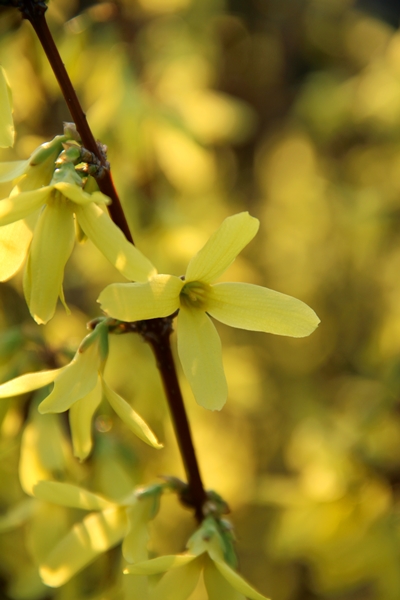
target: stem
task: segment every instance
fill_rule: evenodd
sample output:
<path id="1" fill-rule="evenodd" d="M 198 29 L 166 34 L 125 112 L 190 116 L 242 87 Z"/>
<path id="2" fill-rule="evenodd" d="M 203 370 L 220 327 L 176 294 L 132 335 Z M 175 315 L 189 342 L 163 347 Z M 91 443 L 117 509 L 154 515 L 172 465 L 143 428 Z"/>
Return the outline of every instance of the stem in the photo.
<path id="1" fill-rule="evenodd" d="M 104 176 L 96 180 L 100 190 L 112 200 L 109 210 L 112 220 L 123 232 L 126 238 L 133 244 L 133 239 L 127 222 L 105 158 L 99 150 L 75 91 L 61 58 L 45 18 L 45 7 L 35 4 L 34 0 L 25 0 L 24 6 L 20 9 L 25 19 L 29 20 L 36 33 L 58 82 L 66 103 L 82 140 L 83 146 L 99 159 L 104 168 Z"/>
<path id="2" fill-rule="evenodd" d="M 137 323 L 137 330 L 147 342 L 151 345 L 162 380 L 170 411 L 176 437 L 184 465 L 190 491 L 190 504 L 194 507 L 196 518 L 200 524 L 204 518 L 203 506 L 208 499 L 202 481 L 196 456 L 189 424 L 178 379 L 170 342 L 170 336 L 172 332 L 172 321 L 169 317 L 165 319 L 155 319 Z"/>

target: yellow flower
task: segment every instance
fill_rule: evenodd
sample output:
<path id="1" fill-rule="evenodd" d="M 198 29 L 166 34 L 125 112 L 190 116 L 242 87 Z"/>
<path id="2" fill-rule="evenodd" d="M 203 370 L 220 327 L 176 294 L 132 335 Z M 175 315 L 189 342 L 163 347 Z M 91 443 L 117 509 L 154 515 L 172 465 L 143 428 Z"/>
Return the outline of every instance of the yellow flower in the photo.
<path id="1" fill-rule="evenodd" d="M 66 163 L 61 168 L 56 170 L 50 184 L 27 191 L 14 190 L 9 197 L 0 201 L 0 227 L 6 227 L 31 217 L 37 218 L 30 247 L 26 243 L 22 249 L 28 256 L 24 277 L 24 293 L 32 316 L 39 323 L 46 323 L 54 314 L 58 296 L 63 300 L 62 284 L 65 265 L 73 249 L 75 237 L 75 221 L 103 254 L 128 280 L 146 281 L 155 270 L 147 258 L 128 241 L 120 230 L 97 204 L 109 204 L 109 198 L 100 192 L 88 193 L 82 189 L 82 182 L 71 163 Z"/>
<path id="2" fill-rule="evenodd" d="M 179 309 L 178 322 L 178 352 L 183 369 L 198 403 L 209 410 L 221 409 L 227 398 L 227 385 L 223 369 L 220 339 L 212 322 L 210 316 L 228 325 L 245 329 L 295 337 L 307 336 L 318 326 L 319 319 L 312 309 L 302 302 L 292 297 L 260 286 L 242 283 L 213 283 L 230 265 L 239 253 L 253 238 L 258 231 L 259 221 L 245 212 L 228 218 L 189 263 L 184 280 L 176 276 L 156 274 L 146 283 L 112 284 L 100 294 L 99 301 L 103 309 L 111 316 L 123 321 L 134 321 L 169 316 Z"/>
<path id="3" fill-rule="evenodd" d="M 44 584 L 55 588 L 63 585 L 77 573 L 101 554 L 123 541 L 122 551 L 125 559 L 129 561 L 144 560 L 147 556 L 147 545 L 149 536 L 147 529 L 148 523 L 158 512 L 160 495 L 162 491 L 162 485 L 154 485 L 147 488 L 138 488 L 126 497 L 116 502 L 72 484 L 49 481 L 40 481 L 34 488 L 33 493 L 36 498 L 63 506 L 93 511 L 80 522 L 76 523 L 49 553 L 38 568 Z"/>
<path id="4" fill-rule="evenodd" d="M 106 324 L 96 326 L 95 330 L 84 339 L 73 360 L 67 366 L 57 369 L 25 374 L 0 385 L 0 399 L 29 392 L 40 388 L 54 382 L 53 391 L 39 404 L 39 412 L 43 414 L 52 413 L 60 413 L 69 409 L 69 416 L 74 453 L 80 460 L 84 460 L 90 454 L 92 447 L 91 425 L 94 414 L 104 395 L 113 409 L 135 435 L 153 447 L 162 448 L 154 434 L 145 422 L 122 397 L 112 390 L 104 380 L 103 373 L 108 352 L 107 340 L 108 332 Z"/>
<path id="5" fill-rule="evenodd" d="M 152 575 L 160 573 L 166 573 L 149 593 L 147 600 L 187 600 L 195 589 L 202 571 L 209 600 L 244 600 L 248 598 L 252 600 L 269 600 L 252 588 L 226 561 L 224 551 L 226 545 L 218 529 L 216 521 L 209 516 L 188 542 L 188 552 L 180 555 L 169 555 L 129 565 L 124 573 L 135 575 Z"/>

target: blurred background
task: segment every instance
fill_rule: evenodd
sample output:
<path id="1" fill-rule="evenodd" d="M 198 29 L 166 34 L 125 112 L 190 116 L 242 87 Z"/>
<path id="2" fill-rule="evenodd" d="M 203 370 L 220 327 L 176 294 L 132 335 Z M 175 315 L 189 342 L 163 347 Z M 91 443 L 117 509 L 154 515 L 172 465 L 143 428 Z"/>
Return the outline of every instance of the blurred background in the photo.
<path id="1" fill-rule="evenodd" d="M 399 600 L 400 594 L 400 36 L 397 29 L 400 14 L 396 3 L 335 0 L 126 0 L 105 1 L 51 0 L 47 19 L 96 137 L 107 145 L 113 174 L 137 245 L 161 271 L 182 275 L 189 260 L 226 216 L 246 210 L 261 220 L 260 232 L 223 277 L 227 280 L 257 283 L 300 298 L 317 311 L 322 323 L 311 337 L 299 340 L 230 329 L 219 324 L 229 389 L 229 402 L 219 414 L 198 408 L 182 375 L 182 383 L 205 485 L 218 491 L 230 504 L 242 574 L 271 600 Z M 72 458 L 67 421 L 61 416 L 38 417 L 36 395 L 0 401 L 0 512 L 16 514 L 13 527 L 0 521 L 0 599 L 122 599 L 118 549 L 109 552 L 59 590 L 44 587 L 36 573 L 50 528 L 64 530 L 83 515 L 78 511 L 40 504 L 24 512 L 26 494 L 37 479 L 58 478 L 115 497 L 165 474 L 184 475 L 151 351 L 134 335 L 113 338 L 106 377 L 151 425 L 166 447 L 158 453 L 137 441 L 104 403 L 95 422 L 93 455 L 82 465 Z M 107 283 L 123 280 L 89 242 L 76 248 L 66 270 L 65 296 L 72 313 L 69 317 L 61 306 L 50 324 L 40 327 L 31 320 L 22 296 L 21 275 L 0 286 L 0 380 L 69 361 L 86 332 L 85 323 L 100 314 L 96 298 Z M 0 59 L 12 87 L 17 138 L 14 149 L 1 151 L 0 160 L 25 159 L 39 144 L 62 132 L 62 122 L 70 120 L 56 82 L 30 27 L 14 10 L 0 11 Z M 152 528 L 152 552 L 181 552 L 193 527 L 192 517 L 172 498 L 166 498 Z M 199 588 L 192 600 L 205 600 L 205 591 Z"/>

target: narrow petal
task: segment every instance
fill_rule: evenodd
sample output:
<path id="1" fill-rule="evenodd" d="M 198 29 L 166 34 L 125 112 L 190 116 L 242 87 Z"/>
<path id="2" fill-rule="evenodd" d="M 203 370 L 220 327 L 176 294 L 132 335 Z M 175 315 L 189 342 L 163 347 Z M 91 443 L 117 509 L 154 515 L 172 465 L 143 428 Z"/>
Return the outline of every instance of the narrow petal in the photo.
<path id="1" fill-rule="evenodd" d="M 6 398 L 26 393 L 38 389 L 47 385 L 55 380 L 59 374 L 61 374 L 64 368 L 56 369 L 24 374 L 0 385 L 0 398 Z"/>
<path id="2" fill-rule="evenodd" d="M 175 570 L 169 571 L 165 574 L 149 594 L 149 600 L 187 600 L 195 589 L 198 582 L 201 570 L 201 562 L 198 560 L 189 563 Z"/>
<path id="3" fill-rule="evenodd" d="M 105 396 L 113 409 L 135 435 L 148 444 L 153 447 L 159 449 L 163 447 L 163 445 L 159 443 L 156 437 L 149 427 L 145 422 L 133 409 L 126 401 L 108 386 L 104 380 L 102 380 L 103 390 Z"/>
<path id="4" fill-rule="evenodd" d="M 211 560 L 209 558 L 204 569 L 204 581 L 208 596 L 208 600 L 246 600 L 245 596 L 232 587 L 216 568 Z"/>
<path id="5" fill-rule="evenodd" d="M 146 283 L 120 284 L 112 284 L 105 288 L 100 295 L 98 300 L 101 304 L 101 308 L 111 316 L 124 321 L 133 321 L 149 319 L 168 316 L 174 313 L 179 307 L 179 295 L 184 283 L 182 280 L 177 277 L 169 275 L 156 275 Z"/>
<path id="6" fill-rule="evenodd" d="M 37 501 L 33 499 L 29 498 L 23 500 L 12 506 L 9 511 L 1 514 L 0 519 L 0 533 L 14 529 L 24 524 L 30 520 L 37 506 Z"/>
<path id="7" fill-rule="evenodd" d="M 257 218 L 252 217 L 245 211 L 224 220 L 222 224 L 216 232 L 214 232 L 205 245 L 191 260 L 188 266 L 186 274 L 186 281 L 201 281 L 206 283 L 210 283 L 217 279 L 230 265 L 245 246 L 253 239 L 257 232 L 259 227 L 259 222 Z"/>
<path id="8" fill-rule="evenodd" d="M 18 161 L 4 162 L 0 163 L 0 183 L 11 181 L 19 177 L 24 174 L 29 165 L 30 159 L 22 161 Z"/>
<path id="9" fill-rule="evenodd" d="M 62 412 L 70 408 L 74 403 L 88 394 L 95 388 L 99 378 L 98 371 L 100 364 L 100 360 L 98 352 L 98 347 L 95 342 L 83 352 L 77 352 L 72 362 L 61 370 L 60 375 L 56 378 L 53 390 L 49 396 L 43 400 L 39 406 L 39 412 L 43 414 L 48 413 L 57 413 Z"/>
<path id="10" fill-rule="evenodd" d="M 220 410 L 226 402 L 227 396 L 227 385 L 223 367 L 221 345 L 220 339 L 215 327 L 208 316 L 202 311 L 182 307 L 178 317 L 178 354 L 185 374 L 190 384 L 196 400 L 203 407 L 212 410 Z"/>
<path id="11" fill-rule="evenodd" d="M 67 483 L 51 481 L 41 481 L 34 486 L 33 491 L 35 497 L 45 501 L 63 506 L 87 510 L 102 510 L 116 505 L 99 495 L 92 493 L 81 487 Z"/>
<path id="12" fill-rule="evenodd" d="M 59 415 L 48 415 L 44 417 L 37 412 L 37 399 L 33 399 L 30 409 L 30 415 L 22 433 L 18 473 L 21 486 L 24 492 L 29 495 L 33 495 L 33 486 L 41 480 L 53 479 L 61 473 L 65 473 L 70 460 L 69 445 Z"/>
<path id="13" fill-rule="evenodd" d="M 89 393 L 72 404 L 69 410 L 69 420 L 71 432 L 73 451 L 74 455 L 81 461 L 85 460 L 91 452 L 93 443 L 92 440 L 92 422 L 94 414 L 100 404 L 102 397 L 102 388 L 100 378 L 98 378 L 96 385 Z"/>
<path id="14" fill-rule="evenodd" d="M 304 303 L 292 297 L 263 287 L 244 283 L 220 283 L 212 286 L 208 301 L 207 309 L 208 313 L 218 320 L 227 325 L 244 329 L 294 337 L 303 337 L 312 333 L 320 321 L 314 311 Z"/>
<path id="15" fill-rule="evenodd" d="M 13 195 L 0 201 L 0 226 L 7 225 L 13 222 L 23 219 L 40 208 L 46 201 L 52 188 L 47 187 Z"/>
<path id="16" fill-rule="evenodd" d="M 143 575 L 152 575 L 172 570 L 186 565 L 198 558 L 197 555 L 183 554 L 181 555 L 167 555 L 156 558 L 150 560 L 130 565 L 123 571 L 128 574 Z"/>
<path id="17" fill-rule="evenodd" d="M 26 258 L 32 238 L 32 232 L 24 220 L 20 220 L 1 227 L 0 228 L 0 281 L 5 281 L 9 279 L 19 270 Z"/>
<path id="18" fill-rule="evenodd" d="M 127 527 L 127 521 L 124 509 L 112 507 L 99 513 L 90 514 L 80 523 L 74 525 L 70 532 L 66 535 L 50 553 L 45 561 L 40 566 L 40 574 L 44 583 L 51 587 L 58 587 L 66 583 L 78 572 L 100 555 L 120 542 L 126 533 Z"/>
<path id="19" fill-rule="evenodd" d="M 129 280 L 145 282 L 156 272 L 155 268 L 147 258 L 134 246 L 125 237 L 121 230 L 114 224 L 109 215 L 103 212 L 96 204 L 92 203 L 84 206 L 76 206 L 75 211 L 80 226 L 88 238 L 90 238 L 95 245 L 104 256 Z"/>
<path id="20" fill-rule="evenodd" d="M 75 185 L 64 181 L 56 183 L 52 186 L 62 193 L 65 197 L 77 204 L 82 205 L 89 204 L 95 202 L 108 204 L 111 200 L 105 195 L 100 192 L 96 192 L 92 194 L 85 192 L 79 185 Z"/>
<path id="21" fill-rule="evenodd" d="M 69 206 L 57 202 L 57 205 L 46 205 L 37 222 L 24 275 L 24 294 L 31 313 L 36 322 L 40 324 L 48 322 L 54 314 L 63 281 L 65 264 L 70 256 L 74 245 L 74 228 L 73 215 Z"/>
<path id="22" fill-rule="evenodd" d="M 229 584 L 236 590 L 241 594 L 250 600 L 270 600 L 258 592 L 253 588 L 236 572 L 232 569 L 224 562 L 214 561 L 214 565 Z"/>
<path id="23" fill-rule="evenodd" d="M 14 127 L 12 115 L 12 111 L 11 94 L 10 90 L 3 67 L 0 67 L 0 147 L 9 147 L 13 145 L 14 141 Z"/>

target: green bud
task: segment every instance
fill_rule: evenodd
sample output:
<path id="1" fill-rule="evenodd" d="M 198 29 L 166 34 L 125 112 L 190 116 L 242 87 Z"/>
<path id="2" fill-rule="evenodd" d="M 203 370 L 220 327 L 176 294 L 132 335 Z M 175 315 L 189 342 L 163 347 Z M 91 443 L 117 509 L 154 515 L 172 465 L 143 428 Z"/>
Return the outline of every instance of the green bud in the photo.
<path id="1" fill-rule="evenodd" d="M 225 560 L 232 568 L 237 569 L 238 563 L 237 556 L 234 547 L 234 543 L 233 526 L 227 519 L 217 521 L 219 533 L 223 544 L 223 551 Z"/>
<path id="2" fill-rule="evenodd" d="M 98 326 L 95 329 L 84 338 L 79 346 L 78 352 L 79 351 L 81 353 L 85 352 L 92 344 L 96 342 L 99 334 Z"/>
<path id="3" fill-rule="evenodd" d="M 231 511 L 227 503 L 218 493 L 213 490 L 207 490 L 207 502 L 206 509 L 207 513 L 211 514 L 216 517 L 219 517 L 224 514 L 227 514 Z"/>
<path id="4" fill-rule="evenodd" d="M 75 162 L 81 159 L 81 154 L 80 147 L 76 145 L 68 145 L 65 149 L 63 153 L 60 155 L 63 157 L 63 161 L 68 162 L 77 163 Z"/>
<path id="5" fill-rule="evenodd" d="M 64 122 L 63 127 L 64 135 L 69 139 L 76 140 L 74 141 L 81 142 L 81 139 L 78 131 L 77 131 L 75 123 L 71 122 Z"/>
<path id="6" fill-rule="evenodd" d="M 54 171 L 53 177 L 50 185 L 52 185 L 60 182 L 64 182 L 83 187 L 83 183 L 82 179 L 76 171 L 74 165 L 69 162 L 65 162 Z"/>
<path id="7" fill-rule="evenodd" d="M 66 141 L 66 137 L 59 135 L 54 138 L 50 141 L 45 143 L 40 146 L 32 153 L 29 164 L 32 166 L 35 166 L 43 162 L 53 154 L 55 159 L 61 152 L 63 148 L 62 144 Z"/>

